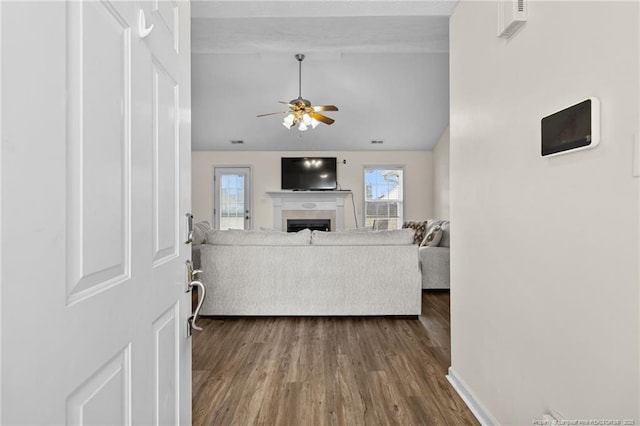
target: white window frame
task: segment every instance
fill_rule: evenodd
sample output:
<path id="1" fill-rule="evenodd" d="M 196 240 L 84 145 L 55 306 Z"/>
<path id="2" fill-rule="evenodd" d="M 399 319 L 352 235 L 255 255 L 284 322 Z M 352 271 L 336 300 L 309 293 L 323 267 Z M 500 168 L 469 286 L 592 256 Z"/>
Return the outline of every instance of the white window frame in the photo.
<path id="1" fill-rule="evenodd" d="M 400 228 L 404 222 L 404 212 L 406 208 L 405 195 L 405 176 L 406 172 L 405 165 L 392 164 L 392 165 L 376 165 L 364 165 L 362 174 L 363 180 L 362 188 L 363 192 L 363 208 L 362 213 L 363 215 L 362 220 L 363 226 L 366 226 L 367 215 L 366 180 L 366 175 L 367 171 L 372 169 L 383 170 L 398 170 L 402 172 L 402 176 L 400 184 L 401 188 L 401 191 L 398 208 L 398 228 Z"/>

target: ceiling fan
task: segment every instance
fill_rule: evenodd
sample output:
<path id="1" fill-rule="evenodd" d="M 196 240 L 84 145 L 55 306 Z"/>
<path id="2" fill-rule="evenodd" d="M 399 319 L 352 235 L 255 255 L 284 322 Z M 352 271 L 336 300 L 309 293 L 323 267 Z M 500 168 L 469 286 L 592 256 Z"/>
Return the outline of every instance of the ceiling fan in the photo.
<path id="1" fill-rule="evenodd" d="M 333 105 L 316 106 L 312 106 L 310 101 L 301 97 L 301 64 L 305 57 L 305 54 L 296 54 L 295 57 L 299 62 L 299 97 L 288 102 L 278 101 L 281 103 L 289 106 L 289 110 L 258 115 L 257 117 L 269 116 L 270 115 L 288 113 L 285 117 L 282 124 L 289 129 L 299 123 L 299 131 L 306 131 L 310 125 L 313 129 L 321 122 L 330 125 L 336 121 L 318 112 L 323 111 L 338 111 L 337 107 Z"/>

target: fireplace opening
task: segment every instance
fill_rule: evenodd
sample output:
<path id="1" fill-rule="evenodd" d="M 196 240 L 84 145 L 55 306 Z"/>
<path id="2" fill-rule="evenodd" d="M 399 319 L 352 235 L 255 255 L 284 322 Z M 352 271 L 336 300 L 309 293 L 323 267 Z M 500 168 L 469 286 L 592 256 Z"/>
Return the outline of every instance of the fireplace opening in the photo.
<path id="1" fill-rule="evenodd" d="M 306 229 L 324 231 L 330 231 L 331 227 L 331 219 L 287 219 L 287 232 L 297 232 L 301 230 Z"/>

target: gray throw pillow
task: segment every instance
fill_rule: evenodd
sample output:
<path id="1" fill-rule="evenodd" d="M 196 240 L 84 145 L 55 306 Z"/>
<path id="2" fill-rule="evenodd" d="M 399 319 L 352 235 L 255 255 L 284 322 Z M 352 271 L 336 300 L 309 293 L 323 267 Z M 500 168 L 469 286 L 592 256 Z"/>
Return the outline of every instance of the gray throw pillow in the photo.
<path id="1" fill-rule="evenodd" d="M 194 224 L 193 233 L 193 245 L 197 245 L 205 243 L 206 239 L 206 233 L 211 229 L 209 223 L 206 221 L 202 221 Z"/>
<path id="2" fill-rule="evenodd" d="M 438 246 L 442 237 L 443 231 L 441 225 L 436 225 L 431 229 L 425 237 L 420 246 L 425 246 L 434 247 Z"/>

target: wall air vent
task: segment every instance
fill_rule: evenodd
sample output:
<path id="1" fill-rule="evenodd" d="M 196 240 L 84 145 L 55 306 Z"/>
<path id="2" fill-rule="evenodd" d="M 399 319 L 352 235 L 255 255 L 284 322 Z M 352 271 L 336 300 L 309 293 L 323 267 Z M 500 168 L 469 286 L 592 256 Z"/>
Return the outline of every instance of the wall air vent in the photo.
<path id="1" fill-rule="evenodd" d="M 371 144 L 382 144 L 385 142 L 382 140 L 371 140 Z"/>
<path id="2" fill-rule="evenodd" d="M 498 37 L 507 39 L 512 37 L 527 21 L 527 11 L 528 7 L 527 0 L 498 0 Z"/>
<path id="3" fill-rule="evenodd" d="M 242 140 L 231 140 L 230 143 L 234 145 L 237 145 L 244 144 L 244 141 Z"/>

